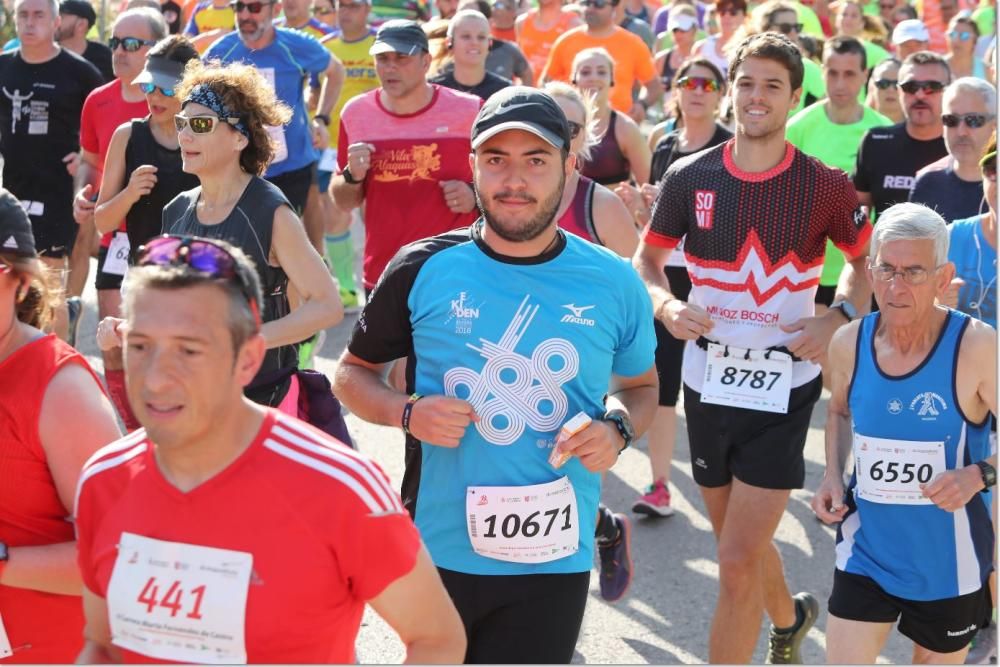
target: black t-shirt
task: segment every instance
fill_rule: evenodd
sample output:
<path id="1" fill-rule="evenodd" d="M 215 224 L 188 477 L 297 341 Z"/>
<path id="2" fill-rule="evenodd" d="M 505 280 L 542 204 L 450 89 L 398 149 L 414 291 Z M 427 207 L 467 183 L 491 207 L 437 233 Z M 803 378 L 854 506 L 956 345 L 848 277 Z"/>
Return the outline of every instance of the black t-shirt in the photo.
<path id="1" fill-rule="evenodd" d="M 511 80 L 501 77 L 486 70 L 485 76 L 481 82 L 474 86 L 469 86 L 459 83 L 455 78 L 453 70 L 449 70 L 429 80 L 431 83 L 435 83 L 454 90 L 479 96 L 481 99 L 486 100 L 493 94 L 509 86 L 513 85 Z"/>
<path id="2" fill-rule="evenodd" d="M 894 204 L 908 201 L 909 195 L 914 185 L 917 171 L 945 156 L 947 152 L 943 137 L 927 141 L 916 140 L 907 133 L 904 122 L 888 127 L 880 127 L 869 129 L 863 138 L 857 156 L 856 168 L 853 181 L 857 191 L 870 193 L 876 216 Z"/>
<path id="3" fill-rule="evenodd" d="M 109 82 L 115 78 L 112 66 L 112 53 L 109 47 L 103 44 L 88 40 L 87 45 L 82 57 L 96 67 L 102 75 L 105 83 Z"/>
<path id="4" fill-rule="evenodd" d="M 734 135 L 720 124 L 716 123 L 714 133 L 707 144 L 695 151 L 685 152 L 680 150 L 678 141 L 682 129 L 675 129 L 660 138 L 653 152 L 649 180 L 650 185 L 658 183 L 665 173 L 668 167 L 679 159 L 724 143 Z"/>

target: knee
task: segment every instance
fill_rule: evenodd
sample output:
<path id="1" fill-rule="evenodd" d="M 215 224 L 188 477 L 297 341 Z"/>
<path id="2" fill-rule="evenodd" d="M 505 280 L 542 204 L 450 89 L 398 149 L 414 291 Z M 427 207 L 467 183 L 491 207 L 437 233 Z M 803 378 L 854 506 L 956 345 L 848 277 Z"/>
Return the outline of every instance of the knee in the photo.
<path id="1" fill-rule="evenodd" d="M 720 584 L 725 588 L 737 590 L 745 590 L 760 583 L 761 575 L 762 554 L 754 551 L 729 547 L 720 547 L 719 554 Z"/>

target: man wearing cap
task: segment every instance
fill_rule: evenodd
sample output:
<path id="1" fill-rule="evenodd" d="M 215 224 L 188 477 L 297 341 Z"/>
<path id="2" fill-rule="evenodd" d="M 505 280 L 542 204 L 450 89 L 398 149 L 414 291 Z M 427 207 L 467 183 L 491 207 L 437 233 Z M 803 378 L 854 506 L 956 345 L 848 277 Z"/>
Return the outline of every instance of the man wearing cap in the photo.
<path id="1" fill-rule="evenodd" d="M 63 0 L 59 5 L 60 24 L 56 37 L 57 42 L 63 47 L 81 56 L 96 67 L 101 73 L 105 81 L 111 81 L 114 77 L 111 51 L 106 45 L 86 39 L 87 34 L 96 21 L 96 13 L 91 3 L 86 0 Z"/>
<path id="2" fill-rule="evenodd" d="M 474 219 L 475 199 L 471 183 L 469 132 L 482 101 L 477 97 L 426 82 L 430 61 L 427 37 L 417 22 L 403 20 L 392 20 L 381 25 L 371 49 L 381 86 L 349 101 L 342 111 L 337 159 L 339 171 L 331 180 L 331 191 L 338 206 L 346 210 L 363 204 L 366 223 L 363 274 L 365 290 L 370 291 L 393 255 L 403 246 L 416 240 L 470 224 Z"/>
<path id="3" fill-rule="evenodd" d="M 895 49 L 897 59 L 903 61 L 912 54 L 920 51 L 927 50 L 930 39 L 930 34 L 923 22 L 918 19 L 907 19 L 898 23 L 893 30 L 891 41 Z"/>
<path id="4" fill-rule="evenodd" d="M 650 300 L 633 268 L 610 251 L 559 231 L 556 218 L 566 178 L 575 167 L 566 117 L 550 95 L 517 85 L 493 94 L 474 121 L 470 162 L 482 217 L 472 225 L 404 247 L 387 268 L 356 325 L 335 379 L 335 391 L 357 416 L 373 423 L 402 427 L 407 436 L 407 463 L 402 494 L 466 626 L 468 663 L 568 663 L 572 658 L 588 595 L 601 475 L 650 423 L 658 400 Z M 405 394 L 384 381 L 389 362 L 402 357 L 411 358 Z M 564 423 L 579 420 L 571 435 L 559 435 Z"/>

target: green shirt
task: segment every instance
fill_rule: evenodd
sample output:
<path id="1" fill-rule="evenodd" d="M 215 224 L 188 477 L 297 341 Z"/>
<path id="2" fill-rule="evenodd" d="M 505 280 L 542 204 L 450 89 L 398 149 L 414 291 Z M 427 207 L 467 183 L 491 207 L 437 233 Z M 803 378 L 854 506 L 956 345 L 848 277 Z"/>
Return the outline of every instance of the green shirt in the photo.
<path id="1" fill-rule="evenodd" d="M 809 58 L 803 55 L 804 76 L 803 81 L 803 88 L 799 103 L 789 114 L 793 116 L 801 111 L 806 105 L 806 97 L 811 95 L 815 102 L 826 97 L 825 85 L 821 67 Z"/>
<path id="2" fill-rule="evenodd" d="M 973 12 L 972 17 L 978 27 L 981 36 L 990 36 L 994 34 L 996 30 L 995 24 L 996 20 L 996 7 L 988 6 L 981 6 Z"/>
<path id="3" fill-rule="evenodd" d="M 864 105 L 862 119 L 856 123 L 846 124 L 833 124 L 826 114 L 826 101 L 813 104 L 795 115 L 789 120 L 786 130 L 786 139 L 804 153 L 818 159 L 828 166 L 839 168 L 849 175 L 853 173 L 859 148 L 863 137 L 867 130 L 873 127 L 893 125 L 892 120 Z M 844 255 L 828 240 L 823 272 L 820 279 L 820 286 L 835 286 L 845 262 Z"/>

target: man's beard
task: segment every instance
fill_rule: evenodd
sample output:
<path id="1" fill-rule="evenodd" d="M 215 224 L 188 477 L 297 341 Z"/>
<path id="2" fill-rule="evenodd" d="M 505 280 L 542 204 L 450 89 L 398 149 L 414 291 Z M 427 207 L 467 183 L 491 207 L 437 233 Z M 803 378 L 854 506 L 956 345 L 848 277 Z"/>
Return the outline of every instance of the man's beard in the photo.
<path id="1" fill-rule="evenodd" d="M 551 225 L 560 206 L 567 176 L 562 171 L 558 188 L 551 196 L 544 200 L 538 213 L 529 220 L 518 227 L 505 226 L 501 220 L 493 214 L 477 188 L 476 195 L 477 203 L 489 228 L 503 240 L 511 242 L 523 242 L 530 241 L 538 237 Z M 528 195 L 519 196 L 506 191 L 502 191 L 493 197 L 518 198 L 533 203 L 538 201 Z"/>

